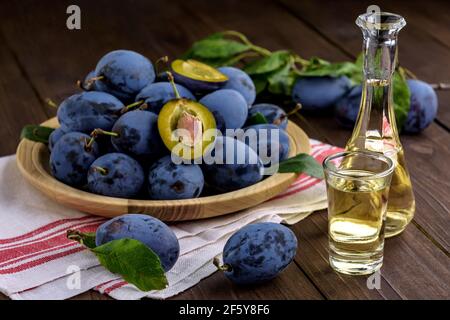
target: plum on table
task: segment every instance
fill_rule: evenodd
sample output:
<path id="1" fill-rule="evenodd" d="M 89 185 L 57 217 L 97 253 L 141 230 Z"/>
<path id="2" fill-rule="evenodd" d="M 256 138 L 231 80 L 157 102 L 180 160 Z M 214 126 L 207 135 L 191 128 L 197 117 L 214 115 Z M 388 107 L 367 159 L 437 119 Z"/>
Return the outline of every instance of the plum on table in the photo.
<path id="1" fill-rule="evenodd" d="M 289 265 L 295 257 L 297 249 L 297 239 L 294 233 L 288 228 L 280 224 L 268 222 L 262 222 L 248 225 L 242 228 L 232 235 L 225 245 L 223 252 L 223 259 L 224 265 L 219 267 L 230 280 L 237 284 L 244 285 L 264 282 L 273 279 Z"/>
<path id="2" fill-rule="evenodd" d="M 204 183 L 204 179 L 203 174 L 200 168 L 197 164 L 176 164 L 172 161 L 171 156 L 165 156 L 152 165 L 150 168 L 148 176 L 148 192 L 150 199 L 161 200 L 189 199 L 199 197 L 203 189 Z"/>
<path id="3" fill-rule="evenodd" d="M 114 218 L 100 225 L 96 231 L 96 245 L 99 246 L 111 241 L 127 238 L 137 240 L 141 242 L 151 249 L 159 258 L 165 272 L 169 271 L 174 265 L 179 257 L 180 249 L 179 243 L 173 231 L 165 224 L 161 221 L 151 216 L 140 214 L 126 214 Z"/>
<path id="4" fill-rule="evenodd" d="M 101 78 L 95 82 L 95 86 L 98 90 L 110 93 L 126 103 L 133 101 L 136 95 L 147 85 L 154 82 L 155 78 L 155 71 L 151 62 L 144 56 L 136 52 L 128 50 L 116 50 L 108 53 L 99 60 L 95 69 L 95 77 Z"/>
<path id="5" fill-rule="evenodd" d="M 335 115 L 338 122 L 341 126 L 348 128 L 352 128 L 355 124 L 359 111 L 362 93 L 362 87 L 363 86 L 359 85 L 354 87 L 341 99 L 337 103 L 335 107 Z"/>
<path id="6" fill-rule="evenodd" d="M 283 129 L 287 129 L 288 116 L 284 110 L 278 106 L 274 104 L 266 103 L 259 103 L 261 104 L 256 104 L 251 107 L 248 112 L 248 116 L 245 125 L 246 126 L 257 124 L 258 123 L 254 123 L 254 118 L 257 114 L 261 114 L 266 119 L 268 124 L 273 124 L 278 126 Z"/>
<path id="7" fill-rule="evenodd" d="M 136 197 L 141 190 L 144 182 L 144 172 L 140 164 L 135 160 L 129 156 L 121 153 L 109 153 L 100 157 L 93 162 L 88 171 L 87 182 L 88 189 L 94 193 L 112 197 L 129 198 Z"/>
<path id="8" fill-rule="evenodd" d="M 64 129 L 66 131 L 89 133 L 98 128 L 105 130 L 110 130 L 115 122 L 119 117 L 120 112 L 124 106 L 122 102 L 108 93 L 95 91 L 90 91 L 73 95 L 66 99 L 58 106 L 57 117 L 60 124 Z"/>
<path id="9" fill-rule="evenodd" d="M 136 101 L 141 101 L 142 99 L 147 106 L 147 110 L 151 111 L 158 114 L 164 105 L 171 100 L 176 99 L 176 95 L 172 86 L 171 82 L 156 82 L 158 83 L 153 83 L 143 88 L 136 97 Z M 184 98 L 195 101 L 196 99 L 190 91 L 184 87 L 178 84 L 175 84 L 181 98 Z"/>
<path id="10" fill-rule="evenodd" d="M 227 192 L 237 190 L 254 184 L 260 181 L 263 176 L 263 164 L 256 152 L 243 142 L 227 136 L 217 136 L 214 148 L 204 156 L 204 164 L 202 164 L 202 169 L 204 173 L 205 180 L 212 186 L 219 190 Z"/>
<path id="11" fill-rule="evenodd" d="M 293 101 L 301 104 L 303 110 L 320 112 L 333 106 L 346 94 L 351 87 L 351 82 L 346 76 L 334 77 L 325 76 L 323 77 L 299 77 L 295 83 L 292 92 Z"/>
<path id="12" fill-rule="evenodd" d="M 222 73 L 228 77 L 228 81 L 226 83 L 222 88 L 225 89 L 232 89 L 237 91 L 242 94 L 247 103 L 249 107 L 254 103 L 256 96 L 256 91 L 255 86 L 252 80 L 249 75 L 245 72 L 238 68 L 232 67 L 221 67 L 217 69 Z"/>
<path id="13" fill-rule="evenodd" d="M 410 102 L 410 109 L 406 120 L 403 127 L 404 131 L 408 133 L 417 133 L 423 130 L 431 124 L 437 115 L 438 105 L 438 99 L 436 93 L 432 87 L 427 83 L 419 80 L 409 79 L 407 82 L 411 93 Z"/>
<path id="14" fill-rule="evenodd" d="M 248 106 L 246 101 L 240 93 L 234 90 L 228 89 L 220 89 L 204 96 L 199 102 L 201 104 L 207 107 L 214 116 L 218 130 L 220 130 L 224 135 L 227 129 L 238 129 L 243 127 L 248 115 Z"/>
<path id="15" fill-rule="evenodd" d="M 87 175 L 89 167 L 95 160 L 99 154 L 97 143 L 91 139 L 91 137 L 83 133 L 77 132 L 71 132 L 62 136 L 53 147 L 50 157 L 50 167 L 52 175 L 58 180 L 71 186 L 79 187 L 84 185 L 87 181 Z"/>

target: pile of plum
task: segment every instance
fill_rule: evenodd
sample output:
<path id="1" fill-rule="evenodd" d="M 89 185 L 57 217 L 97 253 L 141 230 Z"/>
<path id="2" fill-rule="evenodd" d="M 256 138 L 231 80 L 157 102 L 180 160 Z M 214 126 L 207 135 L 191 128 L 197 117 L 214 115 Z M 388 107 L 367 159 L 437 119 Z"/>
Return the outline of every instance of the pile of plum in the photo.
<path id="1" fill-rule="evenodd" d="M 227 129 L 253 129 L 257 132 L 258 145 L 278 152 L 278 161 L 287 158 L 289 151 L 289 139 L 284 130 L 287 125 L 287 114 L 274 104 L 253 104 L 256 96 L 255 86 L 250 77 L 242 70 L 232 67 L 214 68 L 194 60 L 175 60 L 170 65 L 170 72 L 157 74 L 152 63 L 141 54 L 127 50 L 117 50 L 108 53 L 99 60 L 94 71 L 89 73 L 81 86 L 84 90 L 65 99 L 58 107 L 57 116 L 60 127 L 52 132 L 49 139 L 50 167 L 53 176 L 63 183 L 98 194 L 114 197 L 170 200 L 196 198 L 204 194 L 205 179 L 207 185 L 220 192 L 228 192 L 252 185 L 264 178 L 264 168 L 272 164 L 260 158 L 259 148 L 252 148 L 245 141 L 222 135 L 206 141 L 200 133 L 200 142 L 197 133 L 216 128 L 224 134 Z M 223 161 L 199 165 L 193 162 L 176 164 L 173 160 L 174 155 L 183 158 L 201 142 L 203 152 L 217 153 L 226 147 L 235 151 L 234 157 L 245 154 L 246 163 Z M 258 134 L 266 129 L 277 129 L 279 133 L 276 138 L 266 134 Z M 174 134 L 180 128 L 188 133 L 174 142 Z M 254 120 L 262 115 L 265 123 Z M 185 148 L 177 150 L 180 141 Z M 278 148 L 270 149 L 275 143 Z M 224 159 L 228 155 L 222 152 Z"/>
<path id="2" fill-rule="evenodd" d="M 352 86 L 351 82 L 347 76 L 333 77 L 323 76 L 325 77 L 299 77 L 294 86 L 292 92 L 292 97 L 295 102 L 301 103 L 304 111 L 323 114 L 334 112 L 338 123 L 343 126 L 350 129 L 354 127 L 359 110 L 362 93 L 362 85 Z M 412 79 L 408 79 L 407 82 L 410 93 L 410 108 L 405 122 L 401 130 L 406 133 L 418 133 L 425 129 L 436 118 L 438 107 L 438 101 L 436 93 L 430 84 L 420 80 Z"/>

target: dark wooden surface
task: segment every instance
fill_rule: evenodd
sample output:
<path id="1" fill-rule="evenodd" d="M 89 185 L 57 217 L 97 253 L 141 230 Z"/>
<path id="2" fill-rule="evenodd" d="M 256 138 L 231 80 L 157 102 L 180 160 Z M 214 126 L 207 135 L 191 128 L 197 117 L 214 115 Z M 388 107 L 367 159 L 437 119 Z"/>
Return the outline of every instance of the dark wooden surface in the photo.
<path id="1" fill-rule="evenodd" d="M 55 113 L 44 101 L 48 96 L 57 102 L 77 90 L 74 83 L 94 67 L 96 62 L 105 52 L 119 48 L 133 49 L 146 55 L 153 60 L 163 55 L 176 57 L 184 52 L 194 40 L 216 31 L 235 29 L 247 34 L 254 42 L 273 50 L 283 48 L 292 49 L 306 58 L 315 55 L 334 61 L 353 59 L 361 49 L 361 33 L 354 23 L 356 16 L 365 10 L 370 1 L 309 1 L 287 0 L 259 1 L 105 1 L 78 1 L 82 12 L 82 31 L 69 31 L 65 26 L 66 8 L 73 1 L 11 1 L 1 0 L 0 8 L 0 156 L 14 153 L 21 127 L 29 123 L 39 123 Z M 349 277 L 336 274 L 330 268 L 327 261 L 326 211 L 316 213 L 292 227 L 299 239 L 299 249 L 296 259 L 282 275 L 270 283 L 253 287 L 241 288 L 233 285 L 219 272 L 174 299 L 427 299 L 450 298 L 450 164 L 450 90 L 439 94 L 439 113 L 435 122 L 420 135 L 402 137 L 413 182 L 417 204 L 416 216 L 411 224 L 402 235 L 386 241 L 385 262 L 382 270 L 381 289 L 369 290 L 366 285 L 366 277 Z M 409 25 L 400 34 L 400 63 L 428 82 L 450 82 L 450 6 L 447 1 L 429 1 L 425 3 L 412 1 L 377 1 L 382 9 L 404 15 Z M 340 146 L 345 144 L 350 132 L 339 128 L 333 118 L 305 116 L 294 118 L 310 136 Z M 101 294 L 91 291 L 76 297 L 76 299 L 106 299 Z"/>

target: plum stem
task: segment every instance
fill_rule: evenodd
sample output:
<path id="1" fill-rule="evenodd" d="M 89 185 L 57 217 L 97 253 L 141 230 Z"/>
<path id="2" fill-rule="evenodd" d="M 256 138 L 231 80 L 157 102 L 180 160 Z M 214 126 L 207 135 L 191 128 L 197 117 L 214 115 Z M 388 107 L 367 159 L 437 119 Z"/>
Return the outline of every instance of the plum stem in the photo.
<path id="1" fill-rule="evenodd" d="M 78 79 L 76 83 L 79 88 L 85 91 L 87 91 L 91 90 L 93 85 L 95 82 L 96 81 L 101 80 L 105 78 L 104 76 L 95 76 L 97 77 L 93 77 L 84 81 L 79 80 Z"/>
<path id="2" fill-rule="evenodd" d="M 57 110 L 58 106 L 52 99 L 48 98 L 46 98 L 45 101 L 47 104 L 49 106 L 53 108 L 56 108 Z"/>
<path id="3" fill-rule="evenodd" d="M 166 73 L 168 77 L 168 79 L 172 86 L 176 97 L 177 99 L 181 99 L 181 97 L 176 86 L 175 81 L 174 83 L 174 78 L 171 72 L 170 71 L 166 71 Z"/>
<path id="4" fill-rule="evenodd" d="M 107 135 L 115 137 L 118 137 L 119 135 L 118 133 L 110 131 L 106 131 L 102 129 L 98 128 L 92 131 L 90 135 L 90 139 L 86 139 L 85 145 L 85 149 L 88 151 L 90 151 L 93 143 L 94 143 L 95 139 L 100 135 Z"/>
<path id="5" fill-rule="evenodd" d="M 91 168 L 96 171 L 100 173 L 100 174 L 105 176 L 106 175 L 108 174 L 108 169 L 106 168 L 101 167 L 97 166 L 92 166 Z"/>
<path id="6" fill-rule="evenodd" d="M 139 106 L 144 103 L 144 100 L 140 100 L 130 104 L 123 107 L 120 112 L 121 114 L 125 113 L 131 109 L 137 106 Z"/>
<path id="7" fill-rule="evenodd" d="M 290 116 L 296 113 L 300 110 L 301 110 L 302 106 L 301 103 L 297 103 L 293 109 L 287 113 L 287 116 Z"/>
<path id="8" fill-rule="evenodd" d="M 242 42 L 248 46 L 254 51 L 264 56 L 269 56 L 273 53 L 271 51 L 264 48 L 256 45 L 251 42 L 245 35 L 239 32 L 232 30 L 228 30 L 223 32 L 222 33 L 222 34 L 239 38 Z"/>
<path id="9" fill-rule="evenodd" d="M 155 65 L 155 69 L 157 76 L 159 73 L 159 68 L 160 64 L 164 64 L 165 65 L 167 64 L 169 60 L 168 56 L 163 56 L 156 60 Z"/>
<path id="10" fill-rule="evenodd" d="M 430 84 L 431 87 L 436 90 L 450 90 L 450 83 L 444 83 L 440 82 L 442 83 L 434 83 Z"/>
<path id="11" fill-rule="evenodd" d="M 217 268 L 218 270 L 227 272 L 231 272 L 232 270 L 232 269 L 231 265 L 227 264 L 221 264 L 219 259 L 220 258 L 216 257 L 213 259 L 213 263 Z"/>

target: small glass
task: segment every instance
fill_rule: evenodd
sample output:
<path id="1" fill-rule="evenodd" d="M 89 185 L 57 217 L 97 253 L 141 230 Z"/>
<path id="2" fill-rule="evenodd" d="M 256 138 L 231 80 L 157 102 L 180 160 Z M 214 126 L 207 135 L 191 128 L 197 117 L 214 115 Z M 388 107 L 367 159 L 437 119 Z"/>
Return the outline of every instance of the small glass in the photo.
<path id="1" fill-rule="evenodd" d="M 326 158 L 323 163 L 327 188 L 328 204 L 329 261 L 332 268 L 341 273 L 355 275 L 371 274 L 381 268 L 383 260 L 384 236 L 388 197 L 392 174 L 395 166 L 391 159 L 379 153 L 364 151 L 348 151 L 335 154 Z"/>

